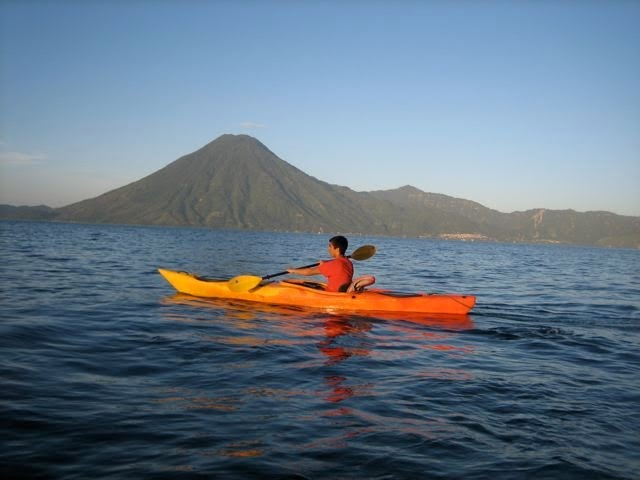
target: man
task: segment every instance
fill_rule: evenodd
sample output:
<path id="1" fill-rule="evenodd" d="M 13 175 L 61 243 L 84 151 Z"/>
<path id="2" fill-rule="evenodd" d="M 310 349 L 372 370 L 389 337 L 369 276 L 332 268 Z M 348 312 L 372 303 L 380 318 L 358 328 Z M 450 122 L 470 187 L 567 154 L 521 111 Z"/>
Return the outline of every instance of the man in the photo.
<path id="1" fill-rule="evenodd" d="M 346 291 L 352 281 L 354 271 L 352 262 L 345 256 L 346 251 L 348 247 L 348 240 L 343 236 L 334 236 L 329 240 L 328 251 L 333 260 L 321 261 L 318 267 L 287 269 L 288 273 L 300 275 L 322 275 L 326 277 L 328 282 L 326 291 L 333 292 L 342 292 Z"/>

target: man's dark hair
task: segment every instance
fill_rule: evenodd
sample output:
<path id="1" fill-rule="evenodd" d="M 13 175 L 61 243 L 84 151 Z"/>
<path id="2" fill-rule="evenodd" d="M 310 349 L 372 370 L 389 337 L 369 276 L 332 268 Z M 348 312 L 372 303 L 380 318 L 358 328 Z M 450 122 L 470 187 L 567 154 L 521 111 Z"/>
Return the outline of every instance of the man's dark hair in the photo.
<path id="1" fill-rule="evenodd" d="M 341 255 L 345 255 L 346 251 L 348 247 L 348 239 L 343 236 L 338 235 L 331 238 L 329 241 L 333 246 L 338 248 L 341 254 Z"/>

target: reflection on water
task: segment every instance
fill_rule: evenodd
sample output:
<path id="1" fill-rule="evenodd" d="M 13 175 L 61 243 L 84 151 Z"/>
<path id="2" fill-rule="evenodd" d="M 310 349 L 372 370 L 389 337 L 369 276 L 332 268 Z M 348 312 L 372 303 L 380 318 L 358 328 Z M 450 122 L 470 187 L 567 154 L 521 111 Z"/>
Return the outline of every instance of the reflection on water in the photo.
<path id="1" fill-rule="evenodd" d="M 330 314 L 299 308 L 212 299 L 203 299 L 177 294 L 164 299 L 165 304 L 189 305 L 194 309 L 166 315 L 169 320 L 194 326 L 215 326 L 214 333 L 199 334 L 200 339 L 222 348 L 229 361 L 217 363 L 229 379 L 244 372 L 256 384 L 246 388 L 247 380 L 239 381 L 236 389 L 228 379 L 224 387 L 232 395 L 205 396 L 192 392 L 169 390 L 160 403 L 186 409 L 210 409 L 222 414 L 237 416 L 258 415 L 263 421 L 272 422 L 266 406 L 275 401 L 280 405 L 293 405 L 307 413 L 294 415 L 288 421 L 305 423 L 316 432 L 323 432 L 310 442 L 301 443 L 301 449 L 312 450 L 340 448 L 364 434 L 371 435 L 418 435 L 424 438 L 436 438 L 438 430 L 448 430 L 446 419 L 416 417 L 418 404 L 414 405 L 411 415 L 389 415 L 354 407 L 356 397 L 365 401 L 385 394 L 389 387 L 377 385 L 377 379 L 384 378 L 380 373 L 369 378 L 359 370 L 362 358 L 381 362 L 381 371 L 395 372 L 406 361 L 425 363 L 419 368 L 413 366 L 411 370 L 417 383 L 438 380 L 463 382 L 473 380 L 473 374 L 462 369 L 435 367 L 425 362 L 424 351 L 430 351 L 452 356 L 467 356 L 475 353 L 473 347 L 459 345 L 456 338 L 460 333 L 475 328 L 469 316 L 446 316 L 394 314 L 386 313 L 370 317 Z M 228 443 L 215 454 L 225 457 L 247 457 L 264 455 L 269 449 L 269 441 L 262 435 L 255 439 Z M 263 354 L 278 356 L 290 367 L 285 382 L 276 371 L 255 375 L 250 372 L 260 369 L 259 359 L 247 360 Z M 297 388 L 292 388 L 291 375 L 298 376 Z M 238 357 L 246 359 L 244 363 L 238 361 Z"/>
<path id="2" fill-rule="evenodd" d="M 327 314 L 309 309 L 217 299 L 204 299 L 182 294 L 176 294 L 163 300 L 168 304 L 189 305 L 200 309 L 217 311 L 218 315 L 211 317 L 176 315 L 167 315 L 174 321 L 197 324 L 208 323 L 223 324 L 232 328 L 227 336 L 203 337 L 207 340 L 232 345 L 253 346 L 276 345 L 305 345 L 314 342 L 326 358 L 324 365 L 336 364 L 354 356 L 374 356 L 387 359 L 399 359 L 415 353 L 415 348 L 438 350 L 462 355 L 475 353 L 472 346 L 456 347 L 453 341 L 458 332 L 474 329 L 474 324 L 469 315 L 431 315 L 384 312 L 367 317 L 339 314 Z M 373 328 L 374 322 L 385 321 L 386 334 L 377 334 L 374 339 L 367 335 Z M 412 349 L 379 348 L 372 353 L 373 346 L 392 347 L 399 341 L 411 343 Z M 277 329 L 281 335 L 273 336 L 273 329 Z M 339 337 L 346 337 L 349 342 L 341 342 Z M 251 334 L 240 334 L 244 331 L 251 331 Z M 263 328 L 265 323 L 273 328 Z"/>
<path id="3" fill-rule="evenodd" d="M 330 365 L 336 363 L 341 362 L 353 356 L 369 356 L 371 349 L 370 344 L 366 339 L 364 334 L 372 329 L 372 324 L 365 320 L 359 319 L 355 321 L 345 318 L 329 317 L 318 319 L 323 322 L 325 338 L 318 342 L 317 347 L 327 358 L 326 365 Z M 341 344 L 336 340 L 343 336 L 350 336 L 356 341 L 355 345 L 346 346 Z"/>
<path id="4" fill-rule="evenodd" d="M 161 405 L 169 409 L 181 409 L 185 410 L 204 409 L 211 409 L 226 412 L 231 412 L 237 410 L 239 401 L 237 397 L 214 397 L 202 396 L 192 390 L 176 387 L 160 390 L 156 393 L 161 397 L 154 402 Z"/>

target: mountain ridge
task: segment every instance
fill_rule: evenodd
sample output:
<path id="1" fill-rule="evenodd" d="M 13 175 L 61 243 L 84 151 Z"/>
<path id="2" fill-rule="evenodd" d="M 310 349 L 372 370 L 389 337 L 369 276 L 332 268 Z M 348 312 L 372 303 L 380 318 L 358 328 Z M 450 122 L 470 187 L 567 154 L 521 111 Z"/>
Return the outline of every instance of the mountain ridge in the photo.
<path id="1" fill-rule="evenodd" d="M 410 185 L 388 190 L 357 192 L 348 187 L 328 183 L 311 176 L 276 155 L 258 140 L 250 136 L 225 134 L 143 178 L 95 197 L 55 209 L 0 206 L 0 218 L 28 218 L 31 213 L 35 219 L 74 222 L 161 225 L 280 231 L 336 232 L 355 234 L 393 235 L 519 242 L 551 242 L 640 248 L 640 217 L 626 217 L 607 212 L 576 212 L 572 210 L 533 209 L 522 212 L 502 213 L 473 201 L 424 191 Z"/>

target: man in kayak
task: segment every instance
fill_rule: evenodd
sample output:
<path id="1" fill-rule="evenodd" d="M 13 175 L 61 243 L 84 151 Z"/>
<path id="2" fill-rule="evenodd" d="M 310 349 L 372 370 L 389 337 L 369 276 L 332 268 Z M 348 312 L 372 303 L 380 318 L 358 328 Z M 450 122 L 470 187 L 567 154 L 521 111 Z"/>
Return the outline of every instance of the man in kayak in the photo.
<path id="1" fill-rule="evenodd" d="M 310 275 L 322 275 L 326 277 L 328 282 L 326 291 L 333 292 L 342 292 L 346 291 L 352 281 L 354 270 L 352 262 L 345 256 L 346 251 L 348 247 L 348 240 L 343 236 L 334 236 L 329 240 L 328 251 L 333 260 L 320 261 L 319 266 L 307 268 L 295 268 L 287 269 L 288 273 L 307 276 Z"/>

